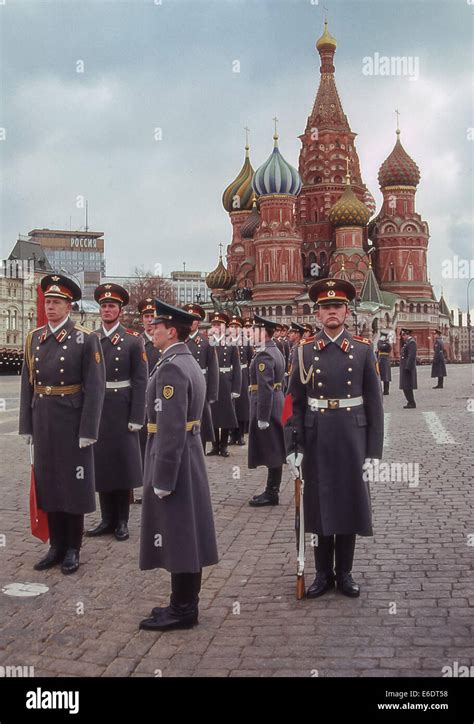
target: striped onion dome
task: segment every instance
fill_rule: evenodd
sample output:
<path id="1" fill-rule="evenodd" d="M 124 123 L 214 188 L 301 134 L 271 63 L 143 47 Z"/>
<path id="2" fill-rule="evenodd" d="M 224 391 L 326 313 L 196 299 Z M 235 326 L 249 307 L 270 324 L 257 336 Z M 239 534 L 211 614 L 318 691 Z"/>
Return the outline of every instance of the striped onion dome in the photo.
<path id="1" fill-rule="evenodd" d="M 359 201 L 352 190 L 350 183 L 349 176 L 346 176 L 346 188 L 341 196 L 331 209 L 329 213 L 329 220 L 335 227 L 352 226 L 365 226 L 369 220 L 370 216 L 370 212 L 365 204 Z"/>
<path id="2" fill-rule="evenodd" d="M 363 199 L 363 202 L 367 208 L 370 214 L 371 218 L 375 212 L 376 208 L 376 203 L 374 198 L 369 190 L 365 185 L 365 191 Z"/>
<path id="3" fill-rule="evenodd" d="M 296 195 L 300 193 L 302 185 L 301 179 L 297 170 L 286 161 L 281 154 L 278 147 L 278 134 L 274 134 L 274 148 L 272 153 L 265 163 L 256 170 L 252 184 L 255 192 L 259 195 L 283 194 Z"/>
<path id="4" fill-rule="evenodd" d="M 400 141 L 400 132 L 397 128 L 397 140 L 391 153 L 382 164 L 379 170 L 378 177 L 380 188 L 382 189 L 389 186 L 409 186 L 416 187 L 420 180 L 420 172 L 418 167 L 411 157 L 407 154 Z"/>
<path id="5" fill-rule="evenodd" d="M 221 254 L 219 257 L 219 263 L 215 269 L 207 274 L 205 281 L 209 289 L 230 289 L 234 282 L 233 275 L 224 267 Z"/>
<path id="6" fill-rule="evenodd" d="M 242 225 L 240 229 L 241 237 L 243 239 L 252 239 L 255 232 L 257 228 L 260 223 L 260 214 L 258 210 L 257 205 L 255 194 L 254 193 L 253 200 L 252 213 L 245 221 Z"/>
<path id="7" fill-rule="evenodd" d="M 254 173 L 249 156 L 249 147 L 247 143 L 245 147 L 245 161 L 237 177 L 225 190 L 222 197 L 222 203 L 227 212 L 240 211 L 249 211 L 252 207 L 252 198 L 253 194 L 252 185 L 252 180 Z"/>

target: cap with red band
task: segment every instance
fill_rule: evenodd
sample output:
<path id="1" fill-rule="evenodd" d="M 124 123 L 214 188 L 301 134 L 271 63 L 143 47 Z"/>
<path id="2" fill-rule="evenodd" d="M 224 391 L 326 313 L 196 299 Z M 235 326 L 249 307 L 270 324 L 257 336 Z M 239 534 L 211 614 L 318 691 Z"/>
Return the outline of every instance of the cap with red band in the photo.
<path id="1" fill-rule="evenodd" d="M 356 289 L 351 283 L 343 279 L 331 278 L 325 278 L 317 281 L 311 286 L 308 293 L 311 300 L 318 305 L 341 304 L 347 304 L 355 298 L 356 294 Z"/>
<path id="2" fill-rule="evenodd" d="M 129 301 L 129 295 L 126 289 L 117 284 L 107 283 L 99 285 L 95 290 L 94 295 L 95 300 L 100 304 L 111 302 L 117 303 L 125 307 Z"/>
<path id="3" fill-rule="evenodd" d="M 81 289 L 74 281 L 65 276 L 57 274 L 51 274 L 42 278 L 41 283 L 41 287 L 45 298 L 59 298 L 71 302 L 77 301 L 81 299 L 82 295 Z"/>

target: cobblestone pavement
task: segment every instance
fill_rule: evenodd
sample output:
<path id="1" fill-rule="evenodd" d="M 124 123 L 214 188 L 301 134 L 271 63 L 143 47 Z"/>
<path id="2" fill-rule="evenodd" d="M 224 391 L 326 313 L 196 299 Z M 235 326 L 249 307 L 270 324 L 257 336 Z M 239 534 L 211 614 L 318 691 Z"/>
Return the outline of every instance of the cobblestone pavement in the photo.
<path id="1" fill-rule="evenodd" d="M 398 371 L 394 371 L 391 395 L 384 398 L 387 424 L 385 462 L 419 464 L 418 485 L 415 467 L 409 468 L 409 479 L 372 482 L 375 537 L 358 539 L 353 576 L 362 584 L 361 598 L 353 600 L 332 592 L 317 600 L 295 601 L 295 546 L 293 524 L 293 483 L 285 471 L 280 507 L 252 510 L 246 502 L 264 486 L 264 469 L 249 471 L 246 465 L 247 448 L 231 448 L 231 458 L 207 458 L 221 555 L 220 564 L 204 572 L 199 626 L 189 631 L 160 634 L 138 631 L 138 623 L 154 605 L 167 603 L 170 576 L 164 572 L 138 570 L 138 546 L 141 506 L 132 505 L 129 542 L 119 543 L 109 538 L 85 539 L 79 573 L 65 578 L 57 568 L 40 574 L 32 568 L 46 548 L 29 533 L 28 520 L 29 457 L 25 445 L 17 434 L 19 378 L 0 377 L 0 398 L 6 399 L 6 410 L 0 412 L 1 469 L 0 588 L 12 583 L 43 582 L 49 590 L 34 598 L 9 596 L 0 591 L 0 666 L 33 666 L 35 675 L 110 676 L 358 676 L 440 676 L 444 666 L 472 665 L 474 656 L 473 629 L 474 589 L 472 567 L 474 552 L 472 419 L 468 401 L 474 394 L 469 366 L 449 366 L 445 391 L 433 390 L 429 367 L 418 368 L 417 410 L 403 410 L 404 398 L 398 388 Z M 311 584 L 314 566 L 312 551 L 308 546 L 307 585 Z M 86 526 L 98 521 L 97 513 L 87 516 Z"/>

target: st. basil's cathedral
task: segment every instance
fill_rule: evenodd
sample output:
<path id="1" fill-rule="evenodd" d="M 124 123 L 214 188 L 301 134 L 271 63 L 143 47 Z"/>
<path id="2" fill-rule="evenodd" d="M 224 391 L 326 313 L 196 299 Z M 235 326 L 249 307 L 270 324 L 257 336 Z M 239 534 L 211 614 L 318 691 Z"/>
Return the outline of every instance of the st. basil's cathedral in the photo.
<path id="1" fill-rule="evenodd" d="M 314 308 L 306 290 L 316 278 L 329 276 L 348 279 L 357 287 L 358 297 L 349 325 L 351 329 L 376 341 L 381 331 L 389 332 L 396 354 L 400 328 L 410 327 L 417 340 L 419 358 L 424 361 L 432 357 L 434 329 L 441 329 L 447 338 L 449 329 L 449 311 L 443 297 L 437 302 L 427 275 L 428 225 L 415 210 L 415 196 L 420 177 L 419 167 L 402 146 L 399 128 L 393 150 L 379 168 L 378 179 L 383 198 L 382 208 L 375 217 L 376 204 L 362 177 L 355 142 L 356 135 L 351 129 L 336 88 L 334 60 L 336 41 L 329 32 L 326 20 L 323 34 L 315 44 L 320 57 L 320 85 L 301 140 L 298 171 L 280 153 L 275 118 L 274 148 L 268 159 L 254 172 L 246 142 L 244 163 L 237 177 L 225 189 L 222 200 L 232 225 L 232 239 L 227 248 L 227 269 L 220 256 L 218 266 L 205 278 L 216 304 L 225 305 L 236 299 L 243 314 L 257 313 L 281 322 L 314 322 Z"/>

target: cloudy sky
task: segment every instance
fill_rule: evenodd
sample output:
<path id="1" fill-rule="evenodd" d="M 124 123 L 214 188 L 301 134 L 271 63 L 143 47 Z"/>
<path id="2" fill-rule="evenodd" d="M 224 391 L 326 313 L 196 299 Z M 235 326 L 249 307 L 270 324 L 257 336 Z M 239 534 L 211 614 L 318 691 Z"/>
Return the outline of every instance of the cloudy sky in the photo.
<path id="1" fill-rule="evenodd" d="M 84 211 L 76 206 L 78 196 L 89 200 L 89 228 L 105 232 L 108 275 L 127 275 L 136 266 L 152 269 L 160 263 L 164 274 L 180 268 L 209 270 L 216 265 L 219 242 L 226 246 L 231 238 L 231 225 L 221 203 L 222 191 L 241 169 L 244 153 L 244 126 L 250 126 L 251 160 L 256 169 L 272 152 L 273 116 L 279 116 L 280 151 L 296 167 L 302 134 L 319 85 L 319 60 L 314 43 L 323 30 L 324 6 L 328 9 L 329 26 L 339 45 L 335 57 L 337 87 L 356 140 L 363 177 L 380 207 L 381 197 L 377 182 L 378 168 L 395 144 L 395 108 L 399 108 L 403 145 L 419 165 L 422 176 L 417 195 L 417 210 L 430 226 L 429 273 L 438 297 L 442 286 L 449 305 L 466 307 L 466 278 L 443 279 L 443 260 L 473 258 L 472 149 L 468 128 L 473 126 L 471 84 L 471 25 L 474 6 L 467 0 L 319 0 L 101 0 L 4 0 L 0 7 L 1 49 L 0 127 L 6 128 L 6 138 L 1 143 L 1 255 L 8 255 L 18 235 L 35 228 L 80 228 L 84 223 Z M 419 64 L 417 78 L 363 74 L 364 58 L 377 56 L 408 56 Z"/>

